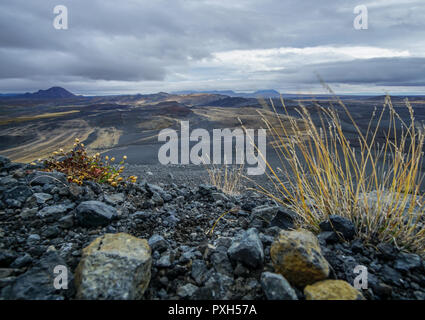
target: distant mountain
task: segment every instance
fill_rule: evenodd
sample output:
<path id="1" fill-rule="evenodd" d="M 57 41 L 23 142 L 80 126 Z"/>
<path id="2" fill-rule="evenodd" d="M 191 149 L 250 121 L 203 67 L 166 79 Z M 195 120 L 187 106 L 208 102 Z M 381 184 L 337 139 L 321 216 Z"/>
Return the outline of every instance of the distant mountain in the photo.
<path id="1" fill-rule="evenodd" d="M 278 91 L 274 90 L 259 90 L 252 93 L 252 96 L 257 97 L 265 97 L 269 98 L 280 97 L 281 94 Z"/>
<path id="2" fill-rule="evenodd" d="M 170 94 L 183 95 L 201 94 L 205 94 L 224 95 L 233 97 L 239 95 L 235 92 L 231 90 L 207 90 L 203 91 L 189 90 L 184 90 L 182 91 L 175 91 Z"/>
<path id="3" fill-rule="evenodd" d="M 235 92 L 231 90 L 223 90 L 201 91 L 189 91 L 191 90 L 173 92 L 173 94 L 197 94 L 201 93 L 212 94 L 226 95 L 230 97 L 256 98 L 259 97 L 267 98 L 271 98 L 280 97 L 280 93 L 278 91 L 269 89 L 267 90 L 258 90 L 254 92 L 250 93 L 241 93 Z"/>
<path id="4" fill-rule="evenodd" d="M 15 97 L 20 95 L 18 94 L 11 94 L 5 93 L 7 94 L 0 94 L 0 98 L 5 97 L 6 98 L 11 97 Z"/>
<path id="5" fill-rule="evenodd" d="M 77 96 L 62 87 L 52 87 L 46 90 L 39 90 L 38 92 L 30 93 L 26 93 L 20 96 L 20 97 L 25 98 L 34 99 L 59 99 L 74 98 Z"/>
<path id="6" fill-rule="evenodd" d="M 209 102 L 204 104 L 204 106 L 227 107 L 239 107 L 254 106 L 258 106 L 258 104 L 257 100 L 252 98 L 236 97 L 225 97 L 227 98 L 222 98 L 215 101 Z"/>

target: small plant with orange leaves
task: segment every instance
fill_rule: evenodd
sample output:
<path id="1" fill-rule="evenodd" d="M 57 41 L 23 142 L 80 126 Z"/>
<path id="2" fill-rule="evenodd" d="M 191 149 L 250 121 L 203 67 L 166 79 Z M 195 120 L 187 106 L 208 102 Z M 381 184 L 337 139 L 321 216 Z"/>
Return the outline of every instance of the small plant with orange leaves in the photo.
<path id="1" fill-rule="evenodd" d="M 101 183 L 107 183 L 114 187 L 127 182 L 136 183 L 138 177 L 132 176 L 124 179 L 121 175 L 125 168 L 124 163 L 127 158 L 125 155 L 119 163 L 115 163 L 115 157 L 110 158 L 107 156 L 103 157 L 98 153 L 92 156 L 88 155 L 85 146 L 77 138 L 74 144 L 74 148 L 68 152 L 65 152 L 62 148 L 54 152 L 51 157 L 44 161 L 46 167 L 45 171 L 56 171 L 61 172 L 67 175 L 68 181 L 82 185 L 84 180 L 89 180 Z"/>

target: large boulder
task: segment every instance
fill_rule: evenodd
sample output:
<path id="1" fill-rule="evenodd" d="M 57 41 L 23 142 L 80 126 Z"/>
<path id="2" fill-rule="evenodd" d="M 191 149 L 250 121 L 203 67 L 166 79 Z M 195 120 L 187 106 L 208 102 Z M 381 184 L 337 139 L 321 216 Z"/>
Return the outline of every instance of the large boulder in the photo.
<path id="1" fill-rule="evenodd" d="M 86 201 L 81 203 L 80 203 L 76 209 L 76 217 L 79 222 L 82 226 L 88 227 L 105 226 L 109 224 L 118 214 L 116 209 L 102 202 L 98 201 Z"/>
<path id="2" fill-rule="evenodd" d="M 341 280 L 324 280 L 311 285 L 305 286 L 304 293 L 307 300 L 364 300 L 363 296 L 360 292 L 345 281 Z"/>
<path id="3" fill-rule="evenodd" d="M 140 239 L 125 233 L 119 233 L 115 234 L 106 234 L 96 239 L 87 247 L 83 249 L 82 258 L 75 272 L 75 282 L 77 290 L 77 299 L 128 300 L 141 299 L 150 281 L 152 260 L 150 248 L 146 239 Z"/>
<path id="4" fill-rule="evenodd" d="M 296 286 L 301 287 L 327 278 L 329 274 L 329 264 L 323 256 L 317 238 L 309 231 L 301 229 L 294 231 L 281 230 L 277 238 L 272 244 L 270 251 L 272 261 L 276 272 L 281 274 L 292 284 Z"/>
<path id="5" fill-rule="evenodd" d="M 227 252 L 230 259 L 233 263 L 241 262 L 247 266 L 254 268 L 262 266 L 264 258 L 263 246 L 261 241 L 255 228 L 251 228 L 236 237 L 233 241 Z"/>

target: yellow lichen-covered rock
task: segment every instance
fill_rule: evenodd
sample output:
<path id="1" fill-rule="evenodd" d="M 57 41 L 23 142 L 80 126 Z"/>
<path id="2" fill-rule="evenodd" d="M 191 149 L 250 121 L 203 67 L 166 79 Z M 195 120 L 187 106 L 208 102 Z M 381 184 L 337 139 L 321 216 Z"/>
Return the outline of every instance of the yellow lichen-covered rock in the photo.
<path id="1" fill-rule="evenodd" d="M 304 290 L 305 295 L 307 300 L 365 300 L 362 294 L 348 283 L 342 280 L 324 280 L 311 285 L 306 286 Z"/>
<path id="2" fill-rule="evenodd" d="M 124 300 L 141 299 L 149 283 L 151 275 L 151 250 L 148 244 L 147 240 L 138 238 L 125 233 L 119 233 L 115 234 L 106 234 L 95 239 L 90 245 L 83 249 L 81 260 L 75 272 L 75 282 L 77 290 L 77 299 L 107 299 Z"/>
<path id="3" fill-rule="evenodd" d="M 292 231 L 281 230 L 276 240 L 272 244 L 270 252 L 272 261 L 276 272 L 281 274 L 292 284 L 299 287 L 314 283 L 327 278 L 329 274 L 329 267 L 328 263 L 322 254 L 317 238 L 308 230 L 301 229 Z"/>

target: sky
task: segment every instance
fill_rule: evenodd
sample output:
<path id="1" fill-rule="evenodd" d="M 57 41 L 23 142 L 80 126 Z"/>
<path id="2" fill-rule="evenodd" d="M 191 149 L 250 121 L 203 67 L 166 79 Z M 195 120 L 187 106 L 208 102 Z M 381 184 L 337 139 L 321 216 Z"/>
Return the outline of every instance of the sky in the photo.
<path id="1" fill-rule="evenodd" d="M 0 93 L 30 92 L 55 86 L 61 86 L 77 94 L 89 94 L 93 95 L 168 92 L 184 90 L 230 90 L 247 92 L 265 89 L 274 89 L 284 93 L 326 93 L 318 80 L 318 75 L 339 94 L 425 94 L 425 0 L 419 0 L 231 0 L 58 0 L 0 0 Z M 368 12 L 368 29 L 357 30 L 352 23 L 358 14 L 354 13 L 354 7 L 365 4 Z M 57 15 L 53 10 L 56 5 L 65 5 L 68 12 L 68 29 L 55 29 L 53 22 Z"/>

